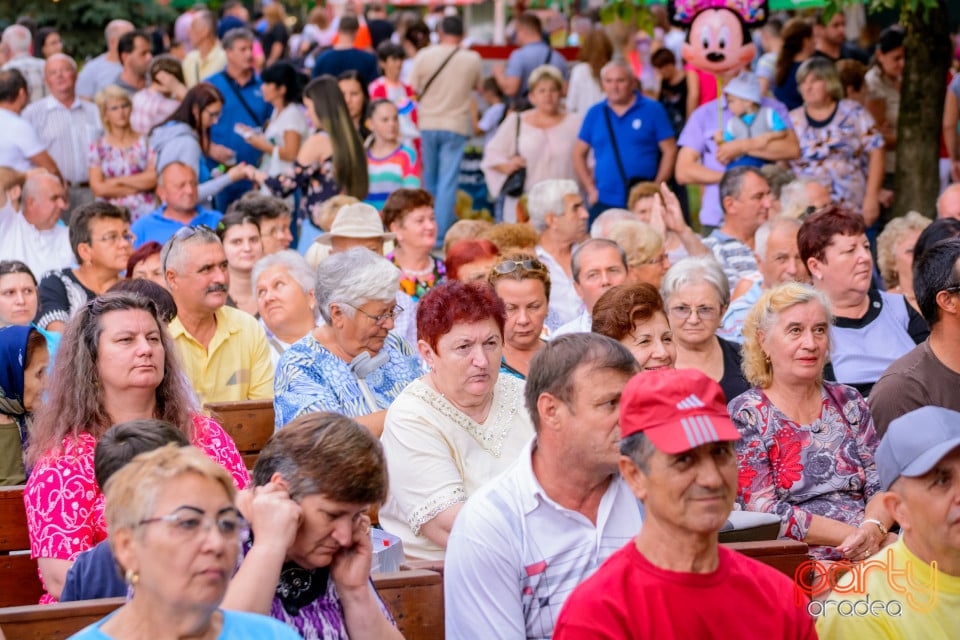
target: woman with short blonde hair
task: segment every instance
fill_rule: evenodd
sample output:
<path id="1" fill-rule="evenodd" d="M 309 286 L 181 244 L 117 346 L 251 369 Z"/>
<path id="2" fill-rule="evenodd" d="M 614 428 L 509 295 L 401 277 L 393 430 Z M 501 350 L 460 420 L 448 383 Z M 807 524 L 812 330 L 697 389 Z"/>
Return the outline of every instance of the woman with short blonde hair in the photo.
<path id="1" fill-rule="evenodd" d="M 914 246 L 922 231 L 932 223 L 930 219 L 915 211 L 910 211 L 904 216 L 895 218 L 888 223 L 877 239 L 877 265 L 887 291 L 891 293 L 901 293 L 914 309 L 919 310 L 914 291 L 912 270 L 914 261 Z"/>

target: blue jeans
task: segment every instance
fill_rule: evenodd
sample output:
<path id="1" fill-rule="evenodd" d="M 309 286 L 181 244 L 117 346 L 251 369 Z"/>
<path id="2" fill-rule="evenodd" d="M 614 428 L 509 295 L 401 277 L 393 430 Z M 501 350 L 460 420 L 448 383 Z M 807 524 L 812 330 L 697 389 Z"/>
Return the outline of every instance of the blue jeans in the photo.
<path id="1" fill-rule="evenodd" d="M 445 233 L 456 220 L 455 204 L 460 168 L 467 140 L 466 136 L 446 130 L 425 130 L 421 132 L 423 176 L 423 187 L 435 197 L 435 212 L 438 229 L 437 246 L 442 246 Z"/>

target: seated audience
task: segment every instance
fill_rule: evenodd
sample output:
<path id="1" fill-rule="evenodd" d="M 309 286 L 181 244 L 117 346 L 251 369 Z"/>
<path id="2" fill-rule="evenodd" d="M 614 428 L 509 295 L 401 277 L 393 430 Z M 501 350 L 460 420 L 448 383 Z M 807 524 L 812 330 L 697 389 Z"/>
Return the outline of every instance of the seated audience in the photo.
<path id="1" fill-rule="evenodd" d="M 154 240 L 143 244 L 130 255 L 125 271 L 127 279 L 145 279 L 150 280 L 165 288 L 166 284 L 160 260 L 162 245 Z"/>
<path id="2" fill-rule="evenodd" d="M 638 535 L 610 557 L 598 570 L 570 594 L 556 622 L 554 640 L 614 638 L 754 637 L 815 640 L 814 622 L 802 606 L 795 604 L 794 582 L 775 569 L 718 545 L 718 532 L 729 516 L 737 488 L 737 466 L 733 443 L 740 437 L 729 418 L 720 386 L 699 372 L 687 370 L 663 370 L 635 376 L 625 387 L 620 402 L 620 473 L 644 508 L 643 525 Z M 698 437 L 686 427 L 691 423 L 712 425 Z"/>
<path id="3" fill-rule="evenodd" d="M 503 257 L 488 273 L 487 280 L 504 304 L 506 315 L 500 372 L 523 379 L 527 376 L 531 360 L 546 344 L 544 337 L 544 327 L 548 314 L 551 283 L 548 269 L 531 254 L 513 253 Z"/>
<path id="4" fill-rule="evenodd" d="M 49 355 L 45 338 L 40 332 L 28 326 L 13 325 L 0 328 L 0 402 L 0 485 L 22 485 L 26 480 L 23 451 L 27 445 L 32 423 L 32 413 L 40 406 L 45 388 L 47 367 L 49 363 Z"/>
<path id="5" fill-rule="evenodd" d="M 920 256 L 916 263 L 914 286 L 921 312 L 931 329 L 928 339 L 890 364 L 876 383 L 870 397 L 870 407 L 878 433 L 882 436 L 894 419 L 915 409 L 930 405 L 960 411 L 960 298 L 960 240 L 954 239 L 937 243 Z"/>
<path id="6" fill-rule="evenodd" d="M 105 292 L 118 281 L 132 253 L 132 236 L 130 230 L 129 210 L 104 202 L 95 202 L 80 207 L 74 211 L 69 231 L 71 247 L 80 267 L 47 273 L 39 282 L 39 295 L 40 307 L 37 326 L 52 332 L 62 332 L 66 324 L 88 301 Z"/>
<path id="7" fill-rule="evenodd" d="M 892 421 L 877 450 L 876 461 L 885 506 L 901 527 L 901 535 L 891 546 L 861 565 L 862 569 L 856 576 L 852 573 L 840 578 L 828 598 L 842 612 L 851 601 L 885 602 L 886 606 L 867 616 L 825 615 L 818 620 L 817 631 L 824 640 L 854 638 L 948 638 L 954 634 L 960 620 L 960 547 L 954 532 L 955 520 L 949 516 L 956 510 L 960 465 L 960 413 L 937 407 L 922 407 Z M 886 567 L 884 571 L 868 571 L 871 562 Z M 864 582 L 852 584 L 857 575 Z"/>
<path id="8" fill-rule="evenodd" d="M 830 190 L 821 183 L 813 179 L 795 179 L 782 187 L 779 203 L 780 215 L 801 220 L 815 211 L 831 204 L 832 200 Z"/>
<path id="9" fill-rule="evenodd" d="M 338 208 L 326 233 L 318 237 L 304 256 L 314 269 L 324 259 L 330 255 L 343 252 L 355 246 L 363 247 L 379 255 L 384 255 L 384 243 L 395 239 L 395 234 L 384 231 L 383 223 L 378 212 L 371 205 L 360 202 L 348 196 L 337 196 L 327 203 L 339 199 L 350 200 Z M 398 288 L 397 297 L 404 295 Z"/>
<path id="10" fill-rule="evenodd" d="M 256 219 L 242 212 L 238 211 L 231 204 L 231 209 L 217 222 L 216 231 L 221 241 L 228 264 L 229 278 L 228 295 L 226 305 L 246 312 L 255 316 L 258 311 L 257 301 L 253 289 L 252 269 L 256 263 L 264 254 L 259 224 Z"/>
<path id="11" fill-rule="evenodd" d="M 211 229 L 202 227 L 195 228 L 185 227 L 172 236 L 161 252 L 161 261 L 168 288 L 174 299 L 178 312 L 169 329 L 187 376 L 200 403 L 266 399 L 272 398 L 273 367 L 264 331 L 255 319 L 245 312 L 226 306 L 229 274 L 225 253 L 218 237 Z"/>
<path id="12" fill-rule="evenodd" d="M 115 423 L 138 418 L 159 418 L 174 424 L 189 440 L 226 468 L 241 489 L 250 478 L 233 441 L 216 422 L 199 414 L 181 369 L 169 333 L 159 324 L 155 304 L 143 297 L 121 293 L 107 293 L 82 308 L 66 327 L 45 401 L 35 419 L 26 461 L 33 469 L 24 491 L 32 553 L 37 560 L 46 592 L 41 602 L 52 602 L 59 596 L 67 570 L 78 554 L 108 537 L 103 514 L 103 495 L 93 476 L 94 444 Z M 73 496 L 73 509 L 63 508 L 63 495 Z M 81 388 L 76 385 L 77 380 L 85 381 Z"/>
<path id="13" fill-rule="evenodd" d="M 636 220 L 624 220 L 615 223 L 611 226 L 607 237 L 621 247 L 627 255 L 627 282 L 632 284 L 647 283 L 659 289 L 664 275 L 672 264 L 664 248 L 663 235 L 650 225 Z"/>
<path id="14" fill-rule="evenodd" d="M 664 236 L 664 248 L 671 261 L 675 262 L 687 256 L 708 254 L 709 251 L 698 234 L 694 232 L 685 219 L 683 210 L 677 197 L 666 184 L 658 185 L 652 182 L 637 183 L 631 190 L 628 199 L 628 208 L 641 221 L 651 225 Z"/>
<path id="15" fill-rule="evenodd" d="M 316 271 L 294 250 L 286 250 L 261 258 L 254 266 L 252 272 L 252 286 L 260 322 L 265 332 L 275 368 L 281 355 L 295 343 L 311 333 L 317 325 L 318 311 L 315 297 Z"/>
<path id="16" fill-rule="evenodd" d="M 372 638 L 391 640 L 402 638 L 370 578 L 373 551 L 371 542 L 369 508 L 381 504 L 387 494 L 388 480 L 383 449 L 375 436 L 352 420 L 329 412 L 303 415 L 272 436 L 258 457 L 253 473 L 255 490 L 241 495 L 238 506 L 252 527 L 252 539 L 242 544 L 243 561 L 230 586 L 225 602 L 226 607 L 268 615 L 285 623 L 305 638 Z"/>
<path id="17" fill-rule="evenodd" d="M 116 425 L 107 430 L 97 443 L 94 453 L 94 474 L 97 485 L 103 490 L 112 476 L 140 454 L 149 452 L 171 443 L 181 447 L 189 446 L 189 441 L 183 433 L 167 421 L 152 419 L 133 420 Z M 60 599 L 61 602 L 127 596 L 132 586 L 128 586 L 118 570 L 108 539 L 79 554 L 67 573 Z"/>
<path id="18" fill-rule="evenodd" d="M 832 205 L 806 217 L 798 234 L 798 245 L 801 257 L 812 277 L 814 286 L 826 294 L 834 320 L 830 331 L 832 347 L 826 378 L 855 387 L 865 398 L 887 367 L 927 338 L 929 330 L 924 320 L 901 295 L 885 292 L 872 288 L 873 260 L 862 216 L 854 212 Z"/>
<path id="19" fill-rule="evenodd" d="M 610 232 L 613 225 L 622 221 L 639 221 L 638 215 L 626 209 L 620 208 L 608 208 L 595 218 L 590 226 L 589 232 L 590 238 L 609 238 Z"/>
<path id="20" fill-rule="evenodd" d="M 906 215 L 894 218 L 884 228 L 877 238 L 877 266 L 887 292 L 901 294 L 915 310 L 919 311 L 913 285 L 914 248 L 921 232 L 932 223 L 930 219 L 915 211 L 910 211 Z"/>
<path id="21" fill-rule="evenodd" d="M 493 223 L 488 220 L 482 219 L 469 219 L 465 218 L 456 221 L 447 231 L 444 237 L 443 249 L 444 255 L 449 256 L 449 252 L 452 246 L 458 241 L 470 239 L 489 239 L 484 236 L 484 233 L 494 228 Z"/>
<path id="22" fill-rule="evenodd" d="M 151 280 L 139 278 L 125 279 L 120 280 L 110 288 L 108 292 L 124 292 L 141 296 L 153 302 L 157 308 L 158 321 L 166 328 L 177 315 L 177 309 L 175 301 L 169 291 L 163 286 Z M 49 334 L 56 336 L 60 334 Z"/>
<path id="23" fill-rule="evenodd" d="M 590 332 L 592 324 L 591 315 L 595 304 L 604 291 L 612 287 L 622 284 L 627 281 L 628 260 L 623 248 L 611 240 L 591 238 L 579 245 L 572 254 L 572 272 L 575 291 L 583 303 L 580 313 L 577 317 L 556 329 L 552 335 L 556 336 L 574 332 Z"/>
<path id="24" fill-rule="evenodd" d="M 31 172 L 26 178 L 22 192 L 22 210 L 0 216 L 0 254 L 3 260 L 17 260 L 27 264 L 33 273 L 42 277 L 47 271 L 63 269 L 74 265 L 74 257 L 71 251 L 68 228 L 59 223 L 61 216 L 67 209 L 66 192 L 60 179 L 55 175 L 44 172 Z"/>
<path id="25" fill-rule="evenodd" d="M 37 282 L 34 275 L 26 264 L 18 260 L 4 260 L 0 261 L 0 327 L 13 325 L 26 326 L 30 325 L 36 316 L 39 307 Z"/>
<path id="26" fill-rule="evenodd" d="M 946 188 L 937 200 L 936 206 L 938 219 L 953 219 L 960 220 L 960 184 L 953 184 Z"/>
<path id="27" fill-rule="evenodd" d="M 523 383 L 513 376 L 499 376 L 505 318 L 504 304 L 489 288 L 454 282 L 440 285 L 423 298 L 417 312 L 418 349 L 430 372 L 406 386 L 387 411 L 382 440 L 392 483 L 388 499 L 378 514 L 384 529 L 400 537 L 408 559 L 442 559 L 452 525 L 464 502 L 480 487 L 506 469 L 518 456 L 533 433 L 529 417 L 522 407 Z"/>
<path id="28" fill-rule="evenodd" d="M 480 234 L 482 239 L 487 239 L 494 243 L 502 253 L 513 250 L 526 251 L 535 251 L 540 239 L 539 235 L 532 223 L 505 223 L 501 222 L 488 228 Z M 567 280 L 572 291 L 572 281 L 568 274 Z M 553 277 L 553 270 L 550 275 Z"/>
<path id="29" fill-rule="evenodd" d="M 319 411 L 329 411 L 352 417 L 378 435 L 382 433 L 386 410 L 408 384 L 423 373 L 413 348 L 392 330 L 396 316 L 406 310 L 396 303 L 399 271 L 383 258 L 362 247 L 355 247 L 325 259 L 317 268 L 315 300 L 324 323 L 285 351 L 278 364 L 274 384 L 275 427 L 280 428 L 298 416 Z"/>
<path id="30" fill-rule="evenodd" d="M 293 240 L 293 236 L 291 231 L 292 219 L 291 210 L 282 199 L 254 192 L 250 192 L 232 203 L 229 210 L 256 220 L 260 230 L 260 234 L 263 247 L 263 255 L 270 255 L 289 248 Z"/>
<path id="31" fill-rule="evenodd" d="M 637 361 L 640 371 L 649 371 L 674 367 L 677 357 L 677 349 L 662 300 L 656 288 L 647 283 L 621 285 L 610 289 L 601 296 L 593 310 L 593 332 L 616 340 L 627 348 Z"/>
<path id="32" fill-rule="evenodd" d="M 445 253 L 445 263 L 448 280 L 459 280 L 470 283 L 479 282 L 486 280 L 491 268 L 500 261 L 500 251 L 491 241 L 482 239 L 467 239 L 454 242 Z"/>
<path id="33" fill-rule="evenodd" d="M 874 456 L 878 440 L 869 409 L 856 389 L 824 380 L 822 371 L 833 341 L 829 330 L 831 315 L 824 295 L 806 284 L 788 283 L 765 292 L 748 315 L 744 327 L 744 373 L 754 387 L 729 402 L 730 415 L 742 436 L 737 448 L 741 476 L 738 500 L 748 510 L 778 514 L 781 519 L 780 537 L 806 541 L 814 559 L 860 561 L 891 541 L 886 534 L 893 521 L 882 506 Z"/>
<path id="34" fill-rule="evenodd" d="M 599 335 L 577 334 L 558 338 L 543 348 L 533 360 L 525 391 L 525 405 L 537 434 L 508 469 L 475 493 L 460 512 L 449 538 L 444 575 L 444 607 L 448 637 L 461 639 L 498 637 L 541 638 L 551 636 L 557 615 L 569 593 L 603 563 L 607 557 L 628 542 L 641 525 L 640 509 L 629 487 L 618 473 L 619 399 L 623 388 L 638 366 L 624 347 Z"/>
<path id="35" fill-rule="evenodd" d="M 129 601 L 107 617 L 73 636 L 77 640 L 135 637 L 148 628 L 151 635 L 177 637 L 188 635 L 224 638 L 262 638 L 272 640 L 291 640 L 300 636 L 287 626 L 264 616 L 219 609 L 238 558 L 244 525 L 235 504 L 236 490 L 227 472 L 196 449 L 172 444 L 140 456 L 114 474 L 106 488 L 107 496 L 105 518 L 111 533 L 109 541 L 118 568 L 133 591 Z"/>
<path id="36" fill-rule="evenodd" d="M 411 189 L 401 188 L 391 193 L 381 211 L 384 228 L 395 234 L 395 249 L 386 256 L 400 271 L 399 289 L 402 293 L 397 302 L 409 313 L 401 317 L 394 330 L 412 346 L 417 340 L 416 326 L 417 308 L 419 301 L 430 289 L 446 280 L 446 269 L 443 261 L 431 254 L 436 243 L 438 230 L 435 216 L 433 196 L 423 189 Z"/>
<path id="37" fill-rule="evenodd" d="M 181 228 L 203 225 L 214 229 L 222 216 L 219 212 L 202 207 L 197 185 L 197 175 L 194 169 L 178 161 L 173 161 L 158 172 L 157 193 L 162 203 L 158 209 L 139 218 L 130 228 L 135 237 L 134 246 L 138 248 L 151 241 L 163 244 Z"/>
<path id="38" fill-rule="evenodd" d="M 750 387 L 741 370 L 741 356 L 739 346 L 717 335 L 721 320 L 729 304 L 729 289 L 724 271 L 719 264 L 710 256 L 687 257 L 671 267 L 663 281 L 661 292 L 676 344 L 677 355 L 675 364 L 677 368 L 696 368 L 720 384 L 726 398 L 732 399 Z"/>

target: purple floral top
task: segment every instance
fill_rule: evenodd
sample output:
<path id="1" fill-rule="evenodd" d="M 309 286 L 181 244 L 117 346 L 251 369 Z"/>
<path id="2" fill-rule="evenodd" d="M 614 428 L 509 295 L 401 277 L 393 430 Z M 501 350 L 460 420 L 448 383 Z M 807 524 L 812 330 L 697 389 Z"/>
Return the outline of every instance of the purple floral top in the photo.
<path id="1" fill-rule="evenodd" d="M 103 137 L 90 144 L 88 152 L 88 165 L 100 168 L 105 179 L 136 175 L 146 170 L 154 156 L 154 152 L 149 149 L 145 138 L 141 136 L 135 144 L 127 148 L 113 147 Z M 152 192 L 141 192 L 126 196 L 105 199 L 106 201 L 119 207 L 125 207 L 130 211 L 132 223 L 140 217 L 156 209 L 159 204 Z"/>
<path id="2" fill-rule="evenodd" d="M 855 389 L 838 383 L 823 382 L 821 416 L 810 425 L 800 425 L 788 418 L 756 386 L 735 398 L 729 405 L 729 412 L 742 437 L 737 443 L 739 474 L 738 500 L 746 510 L 775 513 L 782 518 L 780 537 L 804 540 L 814 514 L 856 526 L 863 520 L 866 503 L 879 491 L 879 479 L 874 460 L 878 439 L 867 404 Z M 843 556 L 832 546 L 810 546 L 810 554 L 817 559 L 838 560 Z"/>

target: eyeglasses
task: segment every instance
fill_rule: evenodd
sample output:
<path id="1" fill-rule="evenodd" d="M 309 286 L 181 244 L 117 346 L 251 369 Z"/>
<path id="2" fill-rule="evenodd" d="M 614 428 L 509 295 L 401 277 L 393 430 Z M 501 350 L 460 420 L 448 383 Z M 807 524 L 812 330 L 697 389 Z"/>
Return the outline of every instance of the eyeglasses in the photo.
<path id="1" fill-rule="evenodd" d="M 182 507 L 173 513 L 163 516 L 142 520 L 137 525 L 141 526 L 161 522 L 168 523 L 172 536 L 181 540 L 191 540 L 208 531 L 214 526 L 222 537 L 226 539 L 239 539 L 247 533 L 248 527 L 246 521 L 242 518 L 237 510 L 231 507 L 218 512 L 215 516 L 209 516 L 202 511 L 193 507 Z"/>
<path id="2" fill-rule="evenodd" d="M 538 260 L 534 259 L 526 259 L 519 261 L 509 260 L 501 262 L 494 266 L 493 270 L 497 273 L 503 275 L 509 274 L 514 272 L 521 268 L 530 271 L 545 271 L 546 267 Z"/>
<path id="3" fill-rule="evenodd" d="M 199 234 L 205 235 L 212 241 L 217 241 L 219 238 L 214 230 L 208 226 L 203 224 L 193 226 L 188 226 L 182 227 L 175 232 L 168 241 L 162 252 L 162 261 L 161 268 L 165 274 L 168 258 L 176 243 L 180 242 Z"/>
<path id="4" fill-rule="evenodd" d="M 702 306 L 692 307 L 684 305 L 669 307 L 670 314 L 676 318 L 686 320 L 694 313 L 702 320 L 708 321 L 717 318 L 719 314 L 719 309 L 711 306 Z"/>
<path id="5" fill-rule="evenodd" d="M 372 320 L 375 324 L 380 325 L 389 320 L 396 318 L 404 309 L 399 305 L 395 305 L 392 310 L 375 316 L 358 307 L 345 302 L 339 302 L 336 304 L 343 304 L 352 308 Z"/>
<path id="6" fill-rule="evenodd" d="M 135 239 L 134 235 L 128 231 L 123 233 L 111 232 L 97 239 L 100 242 L 111 245 L 115 245 L 122 240 L 132 244 Z"/>

